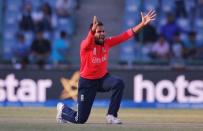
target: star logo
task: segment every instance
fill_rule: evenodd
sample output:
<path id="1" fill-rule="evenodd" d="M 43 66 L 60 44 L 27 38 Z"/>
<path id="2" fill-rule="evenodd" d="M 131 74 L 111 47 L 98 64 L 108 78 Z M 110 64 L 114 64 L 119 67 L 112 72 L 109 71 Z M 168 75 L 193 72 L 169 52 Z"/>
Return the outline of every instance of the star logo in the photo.
<path id="1" fill-rule="evenodd" d="M 63 87 L 64 88 L 62 92 L 61 91 L 61 95 L 60 98 L 63 99 L 72 99 L 76 101 L 77 101 L 78 87 L 79 75 L 80 77 L 79 71 L 77 71 L 72 75 L 71 79 L 61 78 L 61 80 L 60 80 Z"/>

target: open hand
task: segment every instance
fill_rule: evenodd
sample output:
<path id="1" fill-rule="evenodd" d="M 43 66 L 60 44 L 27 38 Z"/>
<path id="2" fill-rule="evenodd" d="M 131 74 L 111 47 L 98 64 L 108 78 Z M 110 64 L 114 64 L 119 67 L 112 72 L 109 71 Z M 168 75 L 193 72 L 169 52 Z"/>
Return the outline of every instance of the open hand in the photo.
<path id="1" fill-rule="evenodd" d="M 95 15 L 93 18 L 93 22 L 92 31 L 95 32 L 98 24 L 97 17 Z"/>
<path id="2" fill-rule="evenodd" d="M 146 25 L 152 21 L 156 19 L 155 18 L 156 14 L 154 10 L 151 10 L 145 15 L 141 12 L 142 21 L 143 25 Z"/>

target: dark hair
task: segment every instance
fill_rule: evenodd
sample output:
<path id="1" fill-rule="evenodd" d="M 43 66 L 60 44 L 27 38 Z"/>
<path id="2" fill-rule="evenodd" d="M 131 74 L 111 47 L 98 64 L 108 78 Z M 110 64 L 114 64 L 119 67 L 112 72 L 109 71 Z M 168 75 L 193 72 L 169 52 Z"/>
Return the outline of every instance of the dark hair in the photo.
<path id="1" fill-rule="evenodd" d="M 164 33 L 163 35 L 162 33 L 157 36 L 160 38 L 164 38 L 165 39 Z"/>
<path id="2" fill-rule="evenodd" d="M 187 33 L 189 34 L 187 35 L 192 36 L 196 36 L 197 33 L 195 31 L 191 31 Z"/>
<path id="3" fill-rule="evenodd" d="M 98 22 L 98 26 L 103 26 L 103 23 L 99 21 Z M 93 25 L 93 23 L 91 23 L 89 27 L 89 29 L 90 31 Z"/>
<path id="4" fill-rule="evenodd" d="M 67 37 L 65 36 L 67 35 L 65 31 L 61 31 L 60 33 L 60 37 L 63 38 Z"/>
<path id="5" fill-rule="evenodd" d="M 180 36 L 182 34 L 178 31 L 174 33 L 173 36 Z"/>
<path id="6" fill-rule="evenodd" d="M 17 39 L 25 39 L 25 37 L 23 33 L 17 33 L 16 35 Z"/>

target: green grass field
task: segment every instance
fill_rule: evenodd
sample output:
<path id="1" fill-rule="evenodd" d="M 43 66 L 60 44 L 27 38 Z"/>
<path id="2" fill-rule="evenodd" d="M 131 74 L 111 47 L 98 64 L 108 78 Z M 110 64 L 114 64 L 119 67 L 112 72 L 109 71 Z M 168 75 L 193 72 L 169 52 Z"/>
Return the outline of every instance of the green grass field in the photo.
<path id="1" fill-rule="evenodd" d="M 119 113 L 120 118 L 122 119 L 123 123 L 122 125 L 114 125 L 106 124 L 105 117 L 105 109 L 93 109 L 90 117 L 87 123 L 82 125 L 80 124 L 57 124 L 55 120 L 56 111 L 55 108 L 6 108 L 0 107 L 0 131 L 82 131 L 140 131 L 203 131 L 203 110 L 171 110 L 139 109 L 121 109 Z"/>

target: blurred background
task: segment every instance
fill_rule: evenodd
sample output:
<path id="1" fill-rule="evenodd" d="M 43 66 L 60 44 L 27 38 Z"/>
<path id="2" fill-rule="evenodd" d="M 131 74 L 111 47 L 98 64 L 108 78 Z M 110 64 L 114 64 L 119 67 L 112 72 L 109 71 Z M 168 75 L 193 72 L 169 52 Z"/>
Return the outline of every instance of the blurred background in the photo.
<path id="1" fill-rule="evenodd" d="M 168 1 L 162 0 L 105 0 L 101 1 L 89 0 L 81 1 L 83 0 L 0 0 L 0 52 L 0 63 L 1 67 L 7 66 L 5 67 L 11 66 L 17 69 L 30 67 L 31 68 L 36 65 L 41 68 L 51 68 L 69 65 L 79 67 L 79 49 L 80 43 L 87 34 L 89 25 L 92 20 L 92 18 L 95 14 L 104 24 L 108 36 L 116 35 L 137 24 L 140 22 L 140 12 L 146 12 L 153 8 L 156 12 L 157 16 L 155 21 L 143 29 L 132 39 L 117 47 L 111 51 L 110 60 L 109 62 L 111 67 L 120 66 L 118 65 L 131 67 L 138 65 L 144 65 L 189 66 L 202 66 L 203 50 L 203 13 L 202 9 L 203 5 L 203 0 L 172 0 Z M 39 43 L 44 43 L 43 45 L 39 45 Z"/>
<path id="2" fill-rule="evenodd" d="M 58 130 L 65 131 L 69 130 L 74 131 L 79 130 L 88 131 L 92 130 L 103 131 L 141 131 L 203 131 L 203 19 L 203 0 L 0 0 L 0 126 L 2 131 L 43 131 Z M 55 120 L 57 102 L 63 102 L 68 106 L 77 109 L 77 94 L 79 75 L 80 60 L 79 56 L 80 42 L 87 36 L 89 25 L 92 21 L 94 15 L 103 22 L 107 36 L 114 36 L 136 25 L 140 22 L 141 15 L 140 11 L 145 13 L 152 9 L 157 13 L 156 20 L 141 30 L 131 39 L 118 46 L 111 49 L 109 57 L 109 72 L 113 75 L 117 76 L 124 80 L 125 86 L 119 117 L 123 121 L 124 125 L 107 125 L 105 119 L 106 110 L 108 109 L 111 92 L 98 94 L 94 102 L 90 118 L 86 125 L 74 125 L 69 124 L 63 125 L 57 124 Z"/>
<path id="3" fill-rule="evenodd" d="M 180 93 L 175 93 L 179 91 L 174 82 L 180 80 L 188 83 L 198 80 L 202 83 L 203 75 L 202 69 L 203 61 L 203 0 L 6 0 L 5 0 L 0 0 L 0 83 L 1 105 L 6 106 L 15 102 L 21 102 L 16 104 L 22 106 L 28 102 L 46 102 L 50 100 L 69 99 L 76 100 L 77 90 L 77 84 L 79 76 L 78 72 L 80 63 L 79 54 L 80 42 L 87 36 L 89 25 L 92 21 L 93 16 L 96 15 L 99 20 L 103 22 L 107 36 L 114 36 L 132 27 L 140 22 L 141 17 L 140 12 L 147 12 L 152 9 L 157 13 L 156 20 L 142 29 L 131 39 L 116 47 L 110 51 L 109 66 L 110 72 L 123 78 L 126 84 L 126 91 L 124 95 L 124 100 L 130 100 L 131 104 L 127 106 L 165 107 L 165 105 L 155 105 L 160 102 L 157 97 L 161 95 L 166 104 L 170 104 L 174 102 L 177 104 L 184 103 L 195 104 L 199 107 L 203 108 L 203 84 L 194 87 L 193 91 L 189 90 L 190 84 L 180 83 L 181 89 Z M 148 93 L 156 89 L 156 84 L 163 80 L 169 80 L 172 87 L 163 86 L 160 90 L 160 94 L 150 94 Z M 141 90 L 140 94 L 143 94 L 143 101 L 137 100 L 136 92 L 136 78 L 142 78 L 139 85 Z M 149 87 L 142 86 L 144 81 L 151 82 L 153 86 Z M 154 105 L 144 104 L 141 102 L 148 102 L 154 97 Z M 103 100 L 107 99 L 105 94 L 98 97 Z M 45 91 L 43 95 L 37 91 L 41 89 Z M 54 105 L 57 103 L 52 101 L 48 105 Z M 197 98 L 196 102 L 192 101 L 193 98 Z M 186 107 L 195 107 L 190 105 L 185 105 Z M 178 105 L 171 105 L 172 108 Z M 102 106 L 103 103 L 97 103 Z M 174 87 L 174 90 L 169 90 Z M 37 98 L 34 97 L 37 93 Z"/>

